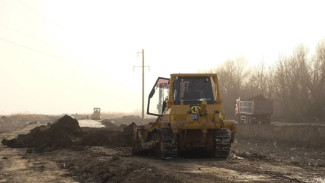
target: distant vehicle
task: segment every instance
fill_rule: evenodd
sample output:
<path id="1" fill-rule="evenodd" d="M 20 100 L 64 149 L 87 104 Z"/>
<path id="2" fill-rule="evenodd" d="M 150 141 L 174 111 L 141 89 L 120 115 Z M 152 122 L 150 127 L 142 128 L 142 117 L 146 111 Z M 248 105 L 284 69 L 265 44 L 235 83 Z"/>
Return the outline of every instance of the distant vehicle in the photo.
<path id="1" fill-rule="evenodd" d="M 93 114 L 91 115 L 91 119 L 94 120 L 100 120 L 101 119 L 101 115 L 100 114 L 101 108 L 95 107 L 93 110 Z"/>
<path id="2" fill-rule="evenodd" d="M 240 123 L 259 123 L 270 124 L 270 120 L 271 116 L 273 113 L 273 101 L 271 100 L 266 99 L 263 95 L 258 95 L 251 98 L 242 100 L 241 98 L 237 99 L 235 105 L 235 111 L 236 121 Z"/>

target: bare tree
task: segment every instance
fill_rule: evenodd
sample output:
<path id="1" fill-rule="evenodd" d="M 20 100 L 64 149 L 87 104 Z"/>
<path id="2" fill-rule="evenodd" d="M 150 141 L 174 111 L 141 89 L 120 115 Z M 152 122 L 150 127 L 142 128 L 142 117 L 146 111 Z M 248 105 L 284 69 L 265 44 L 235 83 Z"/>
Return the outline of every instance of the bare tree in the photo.
<path id="1" fill-rule="evenodd" d="M 219 77 L 219 87 L 223 101 L 223 107 L 229 118 L 234 118 L 234 103 L 237 97 L 246 98 L 261 94 L 274 101 L 274 116 L 280 117 L 294 122 L 307 121 L 317 119 L 325 121 L 325 40 L 318 44 L 316 51 L 311 59 L 307 58 L 308 53 L 308 49 L 302 45 L 296 48 L 291 56 L 281 57 L 274 66 L 267 69 L 263 63 L 258 68 L 248 68 L 245 60 L 241 58 L 233 60 L 227 60 L 222 66 L 209 70 L 217 73 Z"/>
<path id="2" fill-rule="evenodd" d="M 232 101 L 230 102 L 225 102 L 223 103 L 223 107 L 229 117 L 234 117 L 234 101 L 240 96 L 241 92 L 241 91 L 244 87 L 248 73 L 246 69 L 247 67 L 247 61 L 242 58 L 238 58 L 234 60 L 228 59 L 223 65 L 210 71 L 218 73 L 219 83 L 220 92 L 223 99 L 223 101 Z"/>
<path id="3" fill-rule="evenodd" d="M 311 77 L 312 82 L 311 91 L 311 100 L 310 113 L 314 115 L 317 118 L 321 118 L 319 119 L 325 120 L 325 40 L 318 44 L 317 49 L 316 47 L 316 52 L 312 60 Z"/>

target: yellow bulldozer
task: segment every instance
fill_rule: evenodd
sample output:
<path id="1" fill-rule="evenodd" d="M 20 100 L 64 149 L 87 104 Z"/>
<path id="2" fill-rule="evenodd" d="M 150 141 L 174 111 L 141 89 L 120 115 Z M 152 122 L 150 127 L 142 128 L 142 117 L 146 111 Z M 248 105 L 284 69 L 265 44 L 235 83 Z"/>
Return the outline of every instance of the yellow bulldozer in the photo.
<path id="1" fill-rule="evenodd" d="M 147 114 L 157 116 L 156 121 L 142 126 L 138 126 L 134 125 L 133 142 L 133 153 L 137 154 L 150 152 L 163 159 L 173 158 L 181 153 L 190 151 L 196 149 L 202 150 L 218 158 L 226 158 L 230 152 L 231 145 L 234 141 L 234 136 L 236 132 L 236 122 L 232 120 L 225 120 L 225 115 L 221 105 L 222 101 L 220 97 L 217 74 L 171 74 L 170 78 L 159 77 L 155 83 L 149 95 L 148 100 Z"/>
<path id="2" fill-rule="evenodd" d="M 100 115 L 101 108 L 97 107 L 96 107 L 94 108 L 93 109 L 93 114 L 91 115 L 91 119 L 94 120 L 101 120 L 101 113 Z"/>

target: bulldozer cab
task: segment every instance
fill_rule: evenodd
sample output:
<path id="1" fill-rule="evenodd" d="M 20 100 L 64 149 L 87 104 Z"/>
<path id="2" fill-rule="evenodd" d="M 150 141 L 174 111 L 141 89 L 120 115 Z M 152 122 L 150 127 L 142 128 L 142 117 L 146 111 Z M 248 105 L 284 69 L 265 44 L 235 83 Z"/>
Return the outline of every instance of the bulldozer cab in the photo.
<path id="1" fill-rule="evenodd" d="M 207 102 L 209 104 L 213 104 L 214 102 L 214 96 L 212 84 L 211 79 L 210 77 L 188 77 L 184 76 L 186 77 L 177 77 L 175 80 L 173 87 L 173 94 L 174 104 L 180 104 L 180 101 L 183 101 L 184 104 L 200 104 L 203 100 Z"/>
<path id="2" fill-rule="evenodd" d="M 102 108 L 94 108 L 93 111 L 95 113 L 100 113 L 101 109 Z"/>
<path id="3" fill-rule="evenodd" d="M 181 103 L 185 104 L 196 105 L 200 105 L 204 100 L 208 104 L 212 104 L 215 102 L 216 96 L 215 97 L 216 89 L 215 84 L 211 76 L 188 76 L 183 76 L 172 77 L 172 84 L 170 87 L 170 79 L 161 77 L 157 79 L 149 95 L 148 101 L 147 114 L 151 115 L 160 116 L 162 115 L 166 107 L 168 100 L 173 102 L 174 105 L 180 105 Z M 167 98 L 171 96 L 171 100 Z M 170 95 L 170 91 L 172 94 Z"/>

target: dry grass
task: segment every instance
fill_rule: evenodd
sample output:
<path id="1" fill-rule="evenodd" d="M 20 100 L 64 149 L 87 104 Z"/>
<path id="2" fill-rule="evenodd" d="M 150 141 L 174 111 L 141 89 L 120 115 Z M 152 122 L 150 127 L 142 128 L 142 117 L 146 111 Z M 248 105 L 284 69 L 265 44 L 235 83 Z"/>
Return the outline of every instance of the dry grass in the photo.
<path id="1" fill-rule="evenodd" d="M 302 126 L 284 126 L 262 125 L 238 125 L 237 130 L 237 138 L 240 142 L 240 140 L 246 140 L 251 142 L 268 143 L 291 146 L 296 147 L 305 147 L 310 148 L 308 147 L 319 148 L 325 148 L 325 127 L 323 126 L 310 125 Z"/>

